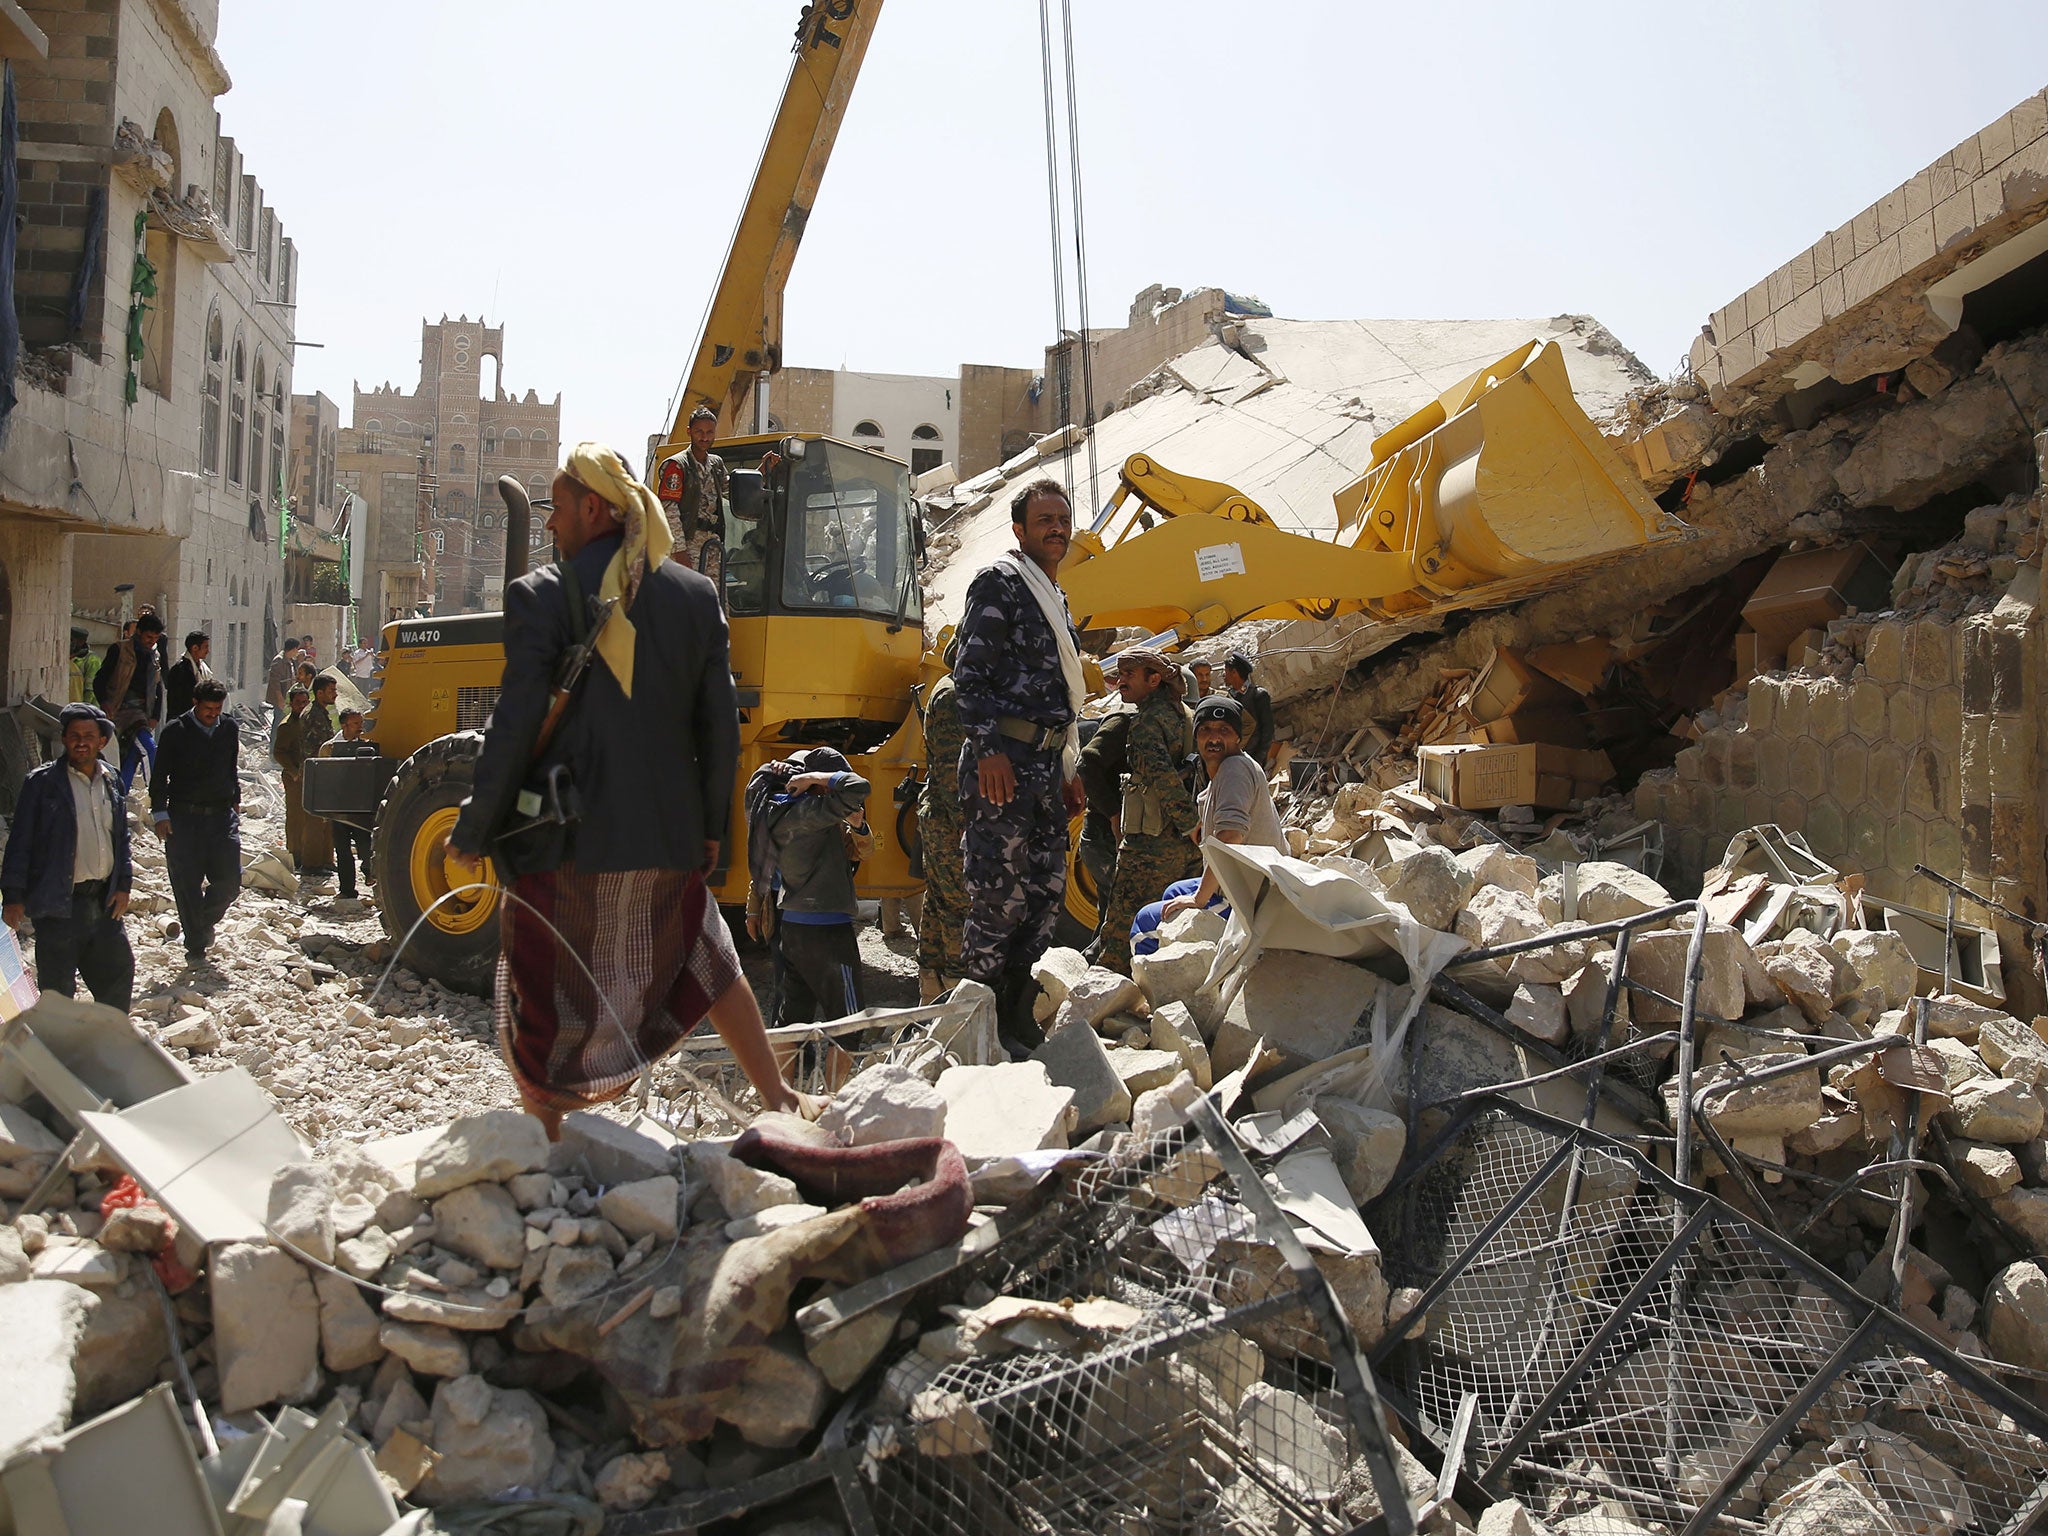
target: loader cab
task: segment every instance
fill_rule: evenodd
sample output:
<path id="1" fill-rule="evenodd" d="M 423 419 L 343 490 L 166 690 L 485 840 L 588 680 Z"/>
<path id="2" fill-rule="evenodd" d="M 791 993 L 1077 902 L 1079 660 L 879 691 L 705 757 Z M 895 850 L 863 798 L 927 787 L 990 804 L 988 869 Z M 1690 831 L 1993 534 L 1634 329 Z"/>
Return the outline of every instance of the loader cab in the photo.
<path id="1" fill-rule="evenodd" d="M 767 616 L 879 618 L 894 626 L 919 627 L 923 616 L 915 567 L 922 541 L 906 465 L 885 456 L 826 438 L 742 439 L 718 446 L 733 474 L 725 517 L 723 590 L 728 612 L 735 619 Z M 779 458 L 765 474 L 760 468 L 771 449 Z"/>

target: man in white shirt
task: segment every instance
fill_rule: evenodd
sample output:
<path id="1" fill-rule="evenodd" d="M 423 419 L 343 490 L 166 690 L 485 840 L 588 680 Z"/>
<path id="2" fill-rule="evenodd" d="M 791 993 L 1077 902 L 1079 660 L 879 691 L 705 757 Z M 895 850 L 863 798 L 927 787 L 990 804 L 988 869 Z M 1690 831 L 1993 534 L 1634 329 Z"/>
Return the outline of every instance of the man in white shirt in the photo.
<path id="1" fill-rule="evenodd" d="M 95 1001 L 127 1011 L 132 996 L 134 958 L 123 926 L 132 884 L 128 823 L 117 780 L 99 756 L 115 732 L 110 720 L 93 705 L 69 703 L 60 713 L 65 756 L 31 772 L 23 783 L 0 871 L 0 920 L 18 931 L 33 918 L 38 982 L 43 989 L 72 996 L 82 976 Z"/>
<path id="2" fill-rule="evenodd" d="M 1223 693 L 1201 699 L 1194 712 L 1196 748 L 1209 783 L 1197 799 L 1200 818 L 1197 841 L 1264 845 L 1286 854 L 1289 849 L 1265 773 L 1241 749 L 1246 736 L 1245 711 L 1235 698 Z M 1133 954 L 1151 954 L 1160 946 L 1156 930 L 1162 921 L 1190 908 L 1209 907 L 1228 917 L 1213 869 L 1205 867 L 1200 878 L 1176 882 L 1165 889 L 1162 900 L 1142 908 L 1132 926 Z"/>

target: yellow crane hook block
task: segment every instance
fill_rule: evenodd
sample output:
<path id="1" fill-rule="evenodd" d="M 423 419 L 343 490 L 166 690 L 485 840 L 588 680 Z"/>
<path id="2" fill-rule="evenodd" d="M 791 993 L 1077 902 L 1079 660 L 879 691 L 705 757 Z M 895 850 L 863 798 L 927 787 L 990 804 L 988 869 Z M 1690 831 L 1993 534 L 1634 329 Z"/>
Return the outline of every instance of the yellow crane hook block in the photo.
<path id="1" fill-rule="evenodd" d="M 1248 617 L 1321 618 L 1362 610 L 1390 620 L 1513 601 L 1560 584 L 1594 562 L 1687 532 L 1684 524 L 1657 507 L 1627 464 L 1606 444 L 1574 398 L 1558 345 L 1534 341 L 1456 385 L 1374 442 L 1369 470 L 1334 496 L 1339 526 L 1329 538 L 1286 531 L 1252 500 L 1228 485 L 1174 474 L 1141 454 L 1127 460 L 1115 495 L 1094 528 L 1079 533 L 1062 581 L 1077 620 L 1085 626 L 1140 625 L 1192 639 Z"/>

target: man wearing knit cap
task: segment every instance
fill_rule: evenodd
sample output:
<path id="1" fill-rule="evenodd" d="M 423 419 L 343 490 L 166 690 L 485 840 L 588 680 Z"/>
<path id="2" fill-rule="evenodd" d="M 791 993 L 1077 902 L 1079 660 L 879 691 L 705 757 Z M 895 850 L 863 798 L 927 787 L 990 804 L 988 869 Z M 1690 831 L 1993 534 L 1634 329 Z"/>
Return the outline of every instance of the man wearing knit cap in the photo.
<path id="1" fill-rule="evenodd" d="M 1181 702 L 1181 672 L 1158 650 L 1140 647 L 1122 652 L 1117 663 L 1117 685 L 1123 701 L 1137 707 L 1126 741 L 1127 776 L 1120 808 L 1118 849 L 1099 940 L 1099 964 L 1128 973 L 1132 924 L 1140 908 L 1155 899 L 1166 886 L 1191 874 L 1201 862 L 1192 838 L 1198 819 L 1195 800 L 1183 776 L 1183 765 L 1193 749 L 1192 727 Z"/>
<path id="2" fill-rule="evenodd" d="M 42 989 L 71 997 L 81 976 L 96 1002 L 127 1011 L 132 995 L 134 961 L 123 923 L 133 885 L 128 820 L 116 779 L 99 755 L 115 733 L 113 723 L 93 705 L 72 702 L 60 711 L 64 757 L 33 770 L 23 781 L 0 870 L 0 918 L 17 931 L 31 917 L 35 925 L 37 981 Z"/>
<path id="3" fill-rule="evenodd" d="M 560 557 L 505 589 L 505 670 L 468 799 L 450 836 L 446 864 L 451 885 L 479 881 L 486 852 L 510 887 L 501 910 L 496 1012 L 500 1046 L 526 1107 L 556 1139 L 565 1113 L 615 1099 L 708 1015 L 767 1109 L 796 1111 L 805 1107 L 780 1074 L 730 934 L 706 884 L 727 830 L 739 745 L 726 625 L 713 584 L 669 557 L 671 534 L 658 502 L 615 450 L 583 442 L 555 478 L 548 523 Z M 544 742 L 543 731 L 573 651 L 588 645 L 593 657 Z M 566 825 L 536 816 L 545 799 L 534 788 L 551 788 L 573 808 Z"/>

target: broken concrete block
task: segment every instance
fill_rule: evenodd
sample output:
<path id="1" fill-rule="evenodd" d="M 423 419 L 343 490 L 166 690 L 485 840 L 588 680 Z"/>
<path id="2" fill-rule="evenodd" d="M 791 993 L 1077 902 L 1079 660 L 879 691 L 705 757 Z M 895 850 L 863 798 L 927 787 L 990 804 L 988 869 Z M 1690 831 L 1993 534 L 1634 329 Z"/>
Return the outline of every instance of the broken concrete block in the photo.
<path id="1" fill-rule="evenodd" d="M 387 1321 L 381 1322 L 379 1340 L 382 1348 L 420 1374 L 444 1378 L 466 1376 L 470 1367 L 469 1343 L 462 1334 L 441 1325 Z"/>
<path id="2" fill-rule="evenodd" d="M 551 1148 L 547 1165 L 551 1172 L 584 1174 L 607 1187 L 676 1172 L 678 1139 L 644 1115 L 625 1123 L 595 1112 L 584 1111 L 568 1115 L 562 1123 L 561 1140 Z"/>
<path id="3" fill-rule="evenodd" d="M 1415 920 L 1437 931 L 1451 932 L 1468 899 L 1487 882 L 1461 863 L 1461 857 L 1438 845 L 1423 846 L 1383 872 L 1386 898 L 1405 907 Z M 1521 892 L 1533 902 L 1533 890 Z M 1514 890 L 1517 886 L 1504 886 L 1500 888 Z"/>
<path id="4" fill-rule="evenodd" d="M 901 1066 L 885 1062 L 864 1069 L 839 1089 L 817 1121 L 840 1145 L 859 1147 L 890 1141 L 944 1136 L 947 1104 L 923 1078 Z"/>
<path id="5" fill-rule="evenodd" d="M 398 1321 L 437 1324 L 462 1331 L 493 1332 L 510 1324 L 521 1312 L 522 1298 L 518 1289 L 509 1287 L 504 1294 L 494 1294 L 487 1288 L 460 1288 L 441 1295 L 415 1292 L 386 1295 L 379 1305 L 385 1316 Z"/>
<path id="6" fill-rule="evenodd" d="M 547 1168 L 549 1153 L 547 1136 L 538 1120 L 519 1111 L 498 1110 L 454 1120 L 417 1157 L 413 1194 L 429 1199 L 478 1182 L 497 1181 Z"/>
<path id="7" fill-rule="evenodd" d="M 1562 1045 L 1569 1036 L 1570 1028 L 1561 988 L 1539 983 L 1519 983 L 1504 1013 L 1507 1020 L 1533 1037 L 1555 1045 Z"/>
<path id="8" fill-rule="evenodd" d="M 1056 947 L 1047 950 L 1032 967 L 1032 975 L 1041 990 L 1035 1009 L 1041 1021 L 1050 1018 L 1065 1000 L 1069 990 L 1087 974 L 1090 968 L 1088 960 L 1078 949 Z"/>
<path id="9" fill-rule="evenodd" d="M 33 1266 L 23 1247 L 19 1233 L 12 1226 L 0 1226 L 0 1285 L 9 1285 L 30 1280 Z"/>
<path id="10" fill-rule="evenodd" d="M 320 1391 L 320 1319 L 317 1298 L 306 1269 L 285 1250 L 267 1243 L 229 1242 L 214 1247 L 209 1271 L 216 1365 L 219 1377 L 222 1412 L 234 1413 L 276 1402 L 306 1401 Z"/>
<path id="11" fill-rule="evenodd" d="M 2025 1084 L 2001 1078 L 1970 1079 L 1957 1089 L 1946 1112 L 1950 1128 L 1958 1135 L 1974 1140 L 2008 1145 L 2030 1141 L 2042 1134 L 2044 1115 L 2043 1104 Z"/>
<path id="12" fill-rule="evenodd" d="M 1323 1060 L 1344 1048 L 1385 984 L 1369 970 L 1332 957 L 1276 948 L 1261 954 L 1226 1013 L 1226 1020 L 1241 1025 L 1253 1038 L 1262 1038 L 1294 1066 Z M 1223 1066 L 1212 1049 L 1212 1067 L 1219 1076 L 1236 1068 Z M 1216 1049 L 1221 1049 L 1221 1025 Z"/>
<path id="13" fill-rule="evenodd" d="M 1904 1536 L 1905 1528 L 1891 1517 L 1882 1501 L 1877 1499 L 1868 1482 L 1851 1470 L 1840 1466 L 1828 1466 L 1781 1495 L 1770 1507 L 1769 1529 L 1773 1536 L 1842 1536 L 1851 1531 L 1863 1536 Z M 1562 1524 L 1559 1531 L 1571 1534 L 1575 1521 Z"/>
<path id="14" fill-rule="evenodd" d="M 1964 1187 L 1987 1199 L 2000 1195 L 2020 1182 L 2022 1175 L 2019 1159 L 2009 1147 L 1990 1143 L 1954 1138 L 1949 1142 L 1956 1174 Z"/>
<path id="15" fill-rule="evenodd" d="M 1103 1041 L 1089 1022 L 1077 1016 L 1068 1019 L 1067 1005 L 1063 1005 L 1061 1017 L 1068 1022 L 1054 1031 L 1029 1059 L 1042 1065 L 1052 1083 L 1071 1090 L 1076 1118 L 1075 1133 L 1084 1137 L 1105 1126 L 1128 1123 L 1132 1108 L 1132 1095 L 1116 1071 Z"/>
<path id="16" fill-rule="evenodd" d="M 357 1279 L 373 1279 L 389 1261 L 396 1249 L 392 1238 L 379 1227 L 372 1226 L 355 1238 L 337 1244 L 337 1264 L 347 1273 Z"/>
<path id="17" fill-rule="evenodd" d="M 665 1175 L 616 1186 L 605 1191 L 599 1200 L 599 1213 L 632 1242 L 651 1236 L 662 1242 L 672 1240 L 678 1232 L 677 1206 L 681 1185 L 674 1176 Z"/>
<path id="18" fill-rule="evenodd" d="M 1976 1078 L 1991 1079 L 1997 1075 L 1984 1065 L 1983 1060 L 1971 1046 L 1960 1039 L 1929 1037 L 1928 1046 L 1940 1059 L 1948 1092 L 1952 1095 L 1966 1082 Z"/>
<path id="19" fill-rule="evenodd" d="M 1131 975 L 1155 1010 L 1170 1003 L 1184 1004 L 1197 997 L 1204 985 L 1214 962 L 1216 946 L 1213 941 L 1165 942 L 1152 954 L 1133 954 Z"/>
<path id="20" fill-rule="evenodd" d="M 1263 1354 L 1257 1347 L 1237 1333 L 1225 1330 L 1206 1336 L 1185 1351 L 1182 1358 L 1209 1379 L 1226 1403 L 1241 1402 L 1246 1392 L 1263 1377 L 1265 1362 Z"/>
<path id="21" fill-rule="evenodd" d="M 2048 1369 L 2048 1272 L 2034 1260 L 2023 1260 L 2007 1266 L 1995 1276 L 1986 1292 L 1983 1313 L 1986 1341 L 1994 1357 L 2035 1370 Z"/>
<path id="22" fill-rule="evenodd" d="M 106 1217 L 96 1239 L 102 1247 L 115 1252 L 153 1254 L 159 1252 L 172 1237 L 173 1225 L 167 1213 L 151 1202 L 129 1207 L 118 1207 Z"/>
<path id="23" fill-rule="evenodd" d="M 1980 1020 L 1976 1041 L 1977 1052 L 1986 1065 L 2000 1076 L 2036 1087 L 2048 1086 L 2048 1046 L 2031 1027 L 2007 1015 L 1996 1015 Z"/>
<path id="24" fill-rule="evenodd" d="M 1137 1009 L 1145 1002 L 1144 996 L 1134 979 L 1103 967 L 1093 966 L 1070 985 L 1055 1015 L 1054 1030 L 1063 1029 L 1073 1022 L 1080 1022 L 1092 1029 L 1111 1014 Z"/>
<path id="25" fill-rule="evenodd" d="M 1757 945 L 1755 954 L 1784 995 L 1814 1023 L 1824 1022 L 1839 1002 L 1854 994 L 1853 974 L 1829 943 L 1802 929 L 1783 939 Z"/>
<path id="26" fill-rule="evenodd" d="M 1487 886 L 1476 890 L 1455 920 L 1455 933 L 1477 948 L 1487 948 L 1533 938 L 1550 931 L 1552 926 L 1531 898 L 1513 889 Z M 1573 942 L 1495 962 L 1496 968 L 1516 979 L 1561 984 L 1586 963 L 1590 949 L 1582 942 Z"/>
<path id="27" fill-rule="evenodd" d="M 157 1380 L 169 1349 L 162 1308 L 151 1288 L 139 1287 L 97 1291 L 98 1301 L 92 1312 L 74 1360 L 77 1389 L 73 1415 L 81 1419 L 117 1407 L 147 1390 Z"/>
<path id="28" fill-rule="evenodd" d="M 8 1461 L 24 1445 L 64 1431 L 70 1421 L 76 1393 L 75 1359 L 96 1301 L 86 1291 L 62 1282 L 32 1281 L 0 1288 L 0 1380 L 7 1384 L 0 1396 L 0 1461 Z"/>
<path id="29" fill-rule="evenodd" d="M 1333 1157 L 1355 1202 L 1363 1207 L 1383 1191 L 1397 1169 L 1406 1146 L 1406 1125 L 1400 1116 L 1336 1097 L 1320 1097 L 1313 1101 L 1313 1109 L 1331 1136 Z"/>
<path id="30" fill-rule="evenodd" d="M 1691 939 L 1690 929 L 1663 929 L 1634 935 L 1629 950 L 1628 977 L 1672 1000 L 1667 1003 L 1639 992 L 1630 998 L 1631 1018 L 1647 1032 L 1652 1026 L 1676 1024 L 1681 1017 Z M 1701 976 L 1696 1002 L 1696 1015 L 1703 1020 L 1734 1020 L 1742 1018 L 1746 1005 L 1744 965 L 1749 946 L 1734 928 L 1711 924 L 1702 939 Z"/>
<path id="31" fill-rule="evenodd" d="M 670 1464 L 667 1455 L 659 1451 L 616 1455 L 605 1463 L 593 1479 L 592 1489 L 599 1502 L 607 1511 L 624 1512 L 640 1509 L 652 1501 L 667 1483 L 670 1475 Z"/>
<path id="32" fill-rule="evenodd" d="M 160 1037 L 161 1043 L 167 1047 L 182 1049 L 194 1055 L 210 1054 L 221 1046 L 223 1037 L 212 1015 L 204 1011 L 197 1011 L 182 1018 L 165 1028 Z"/>
<path id="33" fill-rule="evenodd" d="M 801 1442 L 822 1420 L 831 1403 L 832 1393 L 822 1373 L 791 1343 L 781 1338 L 771 1340 L 749 1360 L 739 1391 L 722 1402 L 718 1416 L 751 1444 L 773 1449 L 789 1448 Z"/>
<path id="34" fill-rule="evenodd" d="M 1533 898 L 1537 895 L 1542 875 L 1541 867 L 1535 859 L 1494 842 L 1486 841 L 1456 854 L 1456 863 L 1470 880 L 1474 889 L 1483 884 L 1513 889 Z"/>
<path id="35" fill-rule="evenodd" d="M 266 1229 L 275 1240 L 326 1264 L 335 1260 L 335 1236 L 332 1219 L 334 1190 L 328 1165 L 318 1162 L 296 1162 L 282 1165 L 273 1174 L 269 1192 Z"/>
<path id="36" fill-rule="evenodd" d="M 729 1156 L 725 1151 L 709 1144 L 700 1144 L 691 1149 L 691 1167 L 717 1200 L 729 1220 L 752 1216 L 772 1206 L 803 1203 L 794 1181 L 769 1170 L 756 1169 Z"/>
<path id="37" fill-rule="evenodd" d="M 1569 1025 L 1574 1038 L 1597 1043 L 1601 1033 L 1603 1016 L 1616 962 L 1616 953 L 1610 949 L 1591 953 L 1586 963 L 1563 984 L 1562 991 Z M 1610 1045 L 1619 1044 L 1627 1038 L 1630 1015 L 1630 996 L 1624 988 L 1615 994 L 1615 1018 L 1611 1027 Z"/>
<path id="38" fill-rule="evenodd" d="M 2048 1257 L 2048 1190 L 2020 1187 L 2013 1187 L 1989 1201 L 1994 1213 L 2022 1237 L 2036 1254 Z"/>
<path id="39" fill-rule="evenodd" d="M 1717 1130 L 1727 1137 L 1782 1137 L 1812 1127 L 1825 1113 L 1818 1068 L 1791 1073 L 1715 1095 L 1706 1100 L 1706 1115 Z M 1694 1078 L 1695 1096 L 1706 1089 L 1735 1080 L 1745 1071 L 1779 1063 L 1779 1056 L 1756 1056 L 1739 1063 L 1725 1061 L 1702 1066 Z M 1663 1085 L 1667 1114 L 1676 1124 L 1676 1078 Z"/>
<path id="40" fill-rule="evenodd" d="M 944 1071 L 936 1086 L 948 1105 L 949 1138 L 969 1161 L 1016 1155 L 1023 1152 L 1067 1146 L 1077 1118 L 1073 1090 L 1053 1084 L 1042 1062 L 1031 1061 L 983 1066 L 955 1066 Z"/>
<path id="41" fill-rule="evenodd" d="M 1132 1136 L 1141 1143 L 1148 1141 L 1164 1130 L 1187 1123 L 1189 1107 L 1201 1093 L 1190 1074 L 1183 1070 L 1165 1084 L 1142 1092 L 1135 1099 L 1131 1117 Z"/>
<path id="42" fill-rule="evenodd" d="M 1247 1079 L 1255 1079 L 1284 1064 L 1287 1058 L 1254 1033 L 1241 1017 L 1232 1012 L 1219 1021 L 1210 1044 L 1212 1072 L 1217 1078 L 1226 1078 L 1240 1069 L 1247 1069 Z"/>
<path id="43" fill-rule="evenodd" d="M 1227 926 L 1225 919 L 1209 908 L 1189 908 L 1163 921 L 1158 931 L 1162 945 L 1183 943 L 1200 944 L 1214 944 L 1222 938 Z"/>
<path id="44" fill-rule="evenodd" d="M 1671 904 L 1673 898 L 1659 883 L 1627 865 L 1610 861 L 1593 860 L 1579 864 L 1576 872 L 1577 898 L 1575 922 L 1581 924 L 1598 924 L 1627 918 Z"/>
<path id="45" fill-rule="evenodd" d="M 430 1432 L 430 1407 L 408 1373 L 395 1383 L 379 1405 L 370 1430 L 373 1445 L 383 1446 L 404 1425 L 417 1425 L 424 1432 Z"/>
<path id="46" fill-rule="evenodd" d="M 17 1175 L 15 1182 L 18 1191 L 9 1190 L 9 1199 L 25 1195 L 50 1167 L 65 1144 L 22 1106 L 0 1098 L 0 1168 L 11 1170 Z"/>
<path id="47" fill-rule="evenodd" d="M 1109 1061 L 1134 1100 L 1140 1095 L 1171 1083 L 1184 1069 L 1179 1054 L 1168 1050 L 1136 1049 L 1118 1046 L 1108 1049 Z"/>
<path id="48" fill-rule="evenodd" d="M 330 1372 L 345 1372 L 376 1363 L 386 1352 L 380 1337 L 382 1322 L 354 1283 L 327 1270 L 315 1270 L 312 1276 L 319 1309 L 319 1328 L 322 1362 Z"/>
<path id="49" fill-rule="evenodd" d="M 542 1297 L 550 1304 L 560 1307 L 572 1306 L 587 1300 L 612 1282 L 616 1265 L 605 1249 L 580 1245 L 575 1247 L 552 1247 L 546 1257 L 539 1286 Z"/>
<path id="50" fill-rule="evenodd" d="M 525 1391 L 491 1389 L 480 1378 L 466 1377 L 443 1383 L 436 1391 L 433 1405 L 431 1443 L 440 1458 L 413 1495 L 418 1502 L 429 1505 L 486 1498 L 518 1488 L 542 1488 L 554 1464 L 555 1450 L 543 1408 Z M 471 1383 L 481 1384 L 488 1394 L 486 1410 L 477 1417 Z"/>
<path id="51" fill-rule="evenodd" d="M 1347 1461 L 1345 1435 L 1334 1425 L 1324 1420 L 1307 1397 L 1260 1381 L 1248 1388 L 1236 1411 L 1236 1428 L 1246 1450 L 1288 1487 L 1309 1498 L 1321 1501 L 1333 1498 Z"/>
<path id="52" fill-rule="evenodd" d="M 1531 1514 L 1519 1499 L 1507 1498 L 1496 1502 L 1481 1513 L 1477 1529 L 1477 1536 L 1549 1536 L 1548 1528 Z"/>
<path id="53" fill-rule="evenodd" d="M 1173 1052 L 1201 1090 L 1206 1091 L 1213 1086 L 1212 1065 L 1207 1047 L 1189 1009 L 1179 1001 L 1161 1003 L 1155 998 L 1150 1024 L 1150 1041 L 1153 1049 Z"/>
<path id="54" fill-rule="evenodd" d="M 1887 931 L 1844 930 L 1834 935 L 1830 942 L 1853 971 L 1859 986 L 1876 986 L 1882 995 L 1881 1011 L 1905 1006 L 1917 990 L 1917 965 L 1903 937 Z"/>
<path id="55" fill-rule="evenodd" d="M 806 1355 L 834 1391 L 845 1392 L 854 1385 L 893 1340 L 903 1309 L 902 1305 L 878 1307 L 804 1342 Z"/>
<path id="56" fill-rule="evenodd" d="M 469 1183 L 434 1201 L 435 1243 L 492 1268 L 518 1269 L 525 1253 L 524 1220 L 509 1192 L 497 1182 Z"/>

